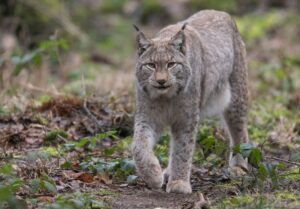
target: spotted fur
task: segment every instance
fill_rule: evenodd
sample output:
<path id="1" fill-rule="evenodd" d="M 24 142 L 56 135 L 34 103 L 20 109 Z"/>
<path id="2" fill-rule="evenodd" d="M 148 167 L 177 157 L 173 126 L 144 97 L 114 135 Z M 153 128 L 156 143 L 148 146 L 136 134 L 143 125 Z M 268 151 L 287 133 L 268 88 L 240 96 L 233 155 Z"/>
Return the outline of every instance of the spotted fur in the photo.
<path id="1" fill-rule="evenodd" d="M 136 91 L 136 101 L 137 107 L 136 111 L 132 151 L 138 173 L 151 188 L 160 188 L 164 181 L 164 175 L 158 160 L 153 152 L 153 148 L 164 129 L 169 127 L 171 134 L 170 155 L 168 167 L 165 174 L 168 179 L 167 192 L 186 193 L 191 193 L 190 176 L 193 150 L 199 121 L 209 116 L 218 114 L 224 117 L 231 136 L 231 146 L 248 141 L 247 128 L 248 91 L 247 84 L 247 72 L 245 47 L 234 22 L 228 13 L 211 10 L 205 10 L 197 13 L 182 22 L 165 27 L 152 39 L 148 38 L 139 30 L 137 37 L 139 55 L 136 66 L 136 76 L 137 80 Z M 232 156 L 229 163 L 231 167 L 246 167 L 248 163 L 240 156 Z"/>

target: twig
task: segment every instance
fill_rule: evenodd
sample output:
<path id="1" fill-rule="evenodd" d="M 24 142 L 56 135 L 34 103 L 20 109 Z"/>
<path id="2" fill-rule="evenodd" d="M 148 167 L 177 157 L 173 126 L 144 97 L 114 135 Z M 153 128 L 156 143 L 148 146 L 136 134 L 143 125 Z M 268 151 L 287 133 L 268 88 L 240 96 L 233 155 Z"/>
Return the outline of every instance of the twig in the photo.
<path id="1" fill-rule="evenodd" d="M 45 93 L 56 96 L 60 96 L 65 94 L 63 94 L 58 92 L 54 92 L 50 90 L 48 90 L 35 86 L 30 83 L 26 84 L 25 83 L 21 83 L 22 87 L 26 88 L 27 89 L 40 92 Z"/>
<path id="2" fill-rule="evenodd" d="M 89 153 L 82 156 L 85 157 L 91 157 L 89 156 L 102 158 L 117 159 L 121 158 L 123 157 L 113 156 L 107 156 L 102 154 L 96 153 Z"/>
<path id="3" fill-rule="evenodd" d="M 270 159 L 271 159 L 283 162 L 296 165 L 299 166 L 300 166 L 300 163 L 299 163 L 292 161 L 286 160 L 279 158 L 271 156 L 265 156 L 265 158 Z"/>
<path id="4" fill-rule="evenodd" d="M 53 197 L 56 195 L 54 194 L 46 193 L 48 194 L 18 194 L 19 196 L 24 197 L 36 198 L 41 197 L 48 196 L 49 197 Z"/>
<path id="5" fill-rule="evenodd" d="M 192 208 L 206 209 L 211 208 L 211 204 L 210 201 L 205 199 L 202 193 L 198 193 L 197 195 L 199 200 L 200 201 L 198 201 L 194 203 L 194 207 Z"/>
<path id="6" fill-rule="evenodd" d="M 98 128 L 99 129 L 100 129 L 102 125 L 97 119 L 90 111 L 87 107 L 87 102 L 85 98 L 84 100 L 83 107 L 85 111 L 96 124 L 97 124 Z"/>

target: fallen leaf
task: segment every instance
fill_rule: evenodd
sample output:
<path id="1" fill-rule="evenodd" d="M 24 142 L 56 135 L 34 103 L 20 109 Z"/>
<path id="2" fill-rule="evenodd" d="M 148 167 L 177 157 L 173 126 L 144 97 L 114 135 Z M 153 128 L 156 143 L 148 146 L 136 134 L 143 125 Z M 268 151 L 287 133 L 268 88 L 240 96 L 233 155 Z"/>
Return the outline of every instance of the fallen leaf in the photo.
<path id="1" fill-rule="evenodd" d="M 83 172 L 79 173 L 78 173 L 75 178 L 77 180 L 79 180 L 86 183 L 90 183 L 93 182 L 93 176 L 91 174 Z"/>
<path id="2" fill-rule="evenodd" d="M 42 196 L 38 197 L 39 201 L 44 202 L 52 202 L 53 201 L 53 197 L 47 196 Z"/>

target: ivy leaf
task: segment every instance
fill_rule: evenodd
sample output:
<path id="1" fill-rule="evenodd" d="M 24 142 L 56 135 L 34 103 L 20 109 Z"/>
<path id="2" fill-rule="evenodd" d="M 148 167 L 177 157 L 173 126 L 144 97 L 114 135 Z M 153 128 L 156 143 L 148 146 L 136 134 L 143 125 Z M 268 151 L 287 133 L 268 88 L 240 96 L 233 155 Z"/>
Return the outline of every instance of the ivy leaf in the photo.
<path id="1" fill-rule="evenodd" d="M 29 183 L 29 192 L 31 193 L 35 193 L 39 190 L 40 186 L 40 180 L 39 178 L 37 179 L 32 179 Z"/>
<path id="2" fill-rule="evenodd" d="M 136 175 L 129 175 L 127 178 L 126 182 L 130 185 L 132 185 L 136 183 L 137 177 Z"/>
<path id="3" fill-rule="evenodd" d="M 134 170 L 135 166 L 134 167 L 134 162 L 133 160 L 125 159 L 121 162 L 121 169 L 125 171 L 130 171 Z"/>
<path id="4" fill-rule="evenodd" d="M 247 143 L 243 143 L 241 144 L 240 145 L 240 152 L 243 156 L 244 158 L 248 158 L 251 152 L 254 148 L 255 147 L 251 144 Z"/>
<path id="5" fill-rule="evenodd" d="M 291 158 L 291 160 L 296 161 L 300 161 L 300 152 L 296 152 L 298 153 L 293 154 Z"/>
<path id="6" fill-rule="evenodd" d="M 47 181 L 43 181 L 45 189 L 50 192 L 53 193 L 57 193 L 57 189 L 55 184 L 51 182 Z"/>

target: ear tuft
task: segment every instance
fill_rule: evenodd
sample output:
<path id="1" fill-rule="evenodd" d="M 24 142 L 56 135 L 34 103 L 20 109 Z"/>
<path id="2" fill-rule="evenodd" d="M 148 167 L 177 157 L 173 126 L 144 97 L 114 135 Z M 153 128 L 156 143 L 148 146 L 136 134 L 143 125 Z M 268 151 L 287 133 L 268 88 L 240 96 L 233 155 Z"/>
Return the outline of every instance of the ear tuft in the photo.
<path id="1" fill-rule="evenodd" d="M 138 32 L 141 30 L 134 24 L 133 25 L 134 29 Z"/>
<path id="2" fill-rule="evenodd" d="M 133 26 L 138 33 L 136 38 L 138 46 L 138 52 L 139 56 L 143 54 L 148 48 L 151 44 L 151 42 L 138 27 L 134 24 L 133 25 Z"/>
<path id="3" fill-rule="evenodd" d="M 181 28 L 182 31 L 185 29 L 188 23 L 187 22 L 183 24 Z"/>
<path id="4" fill-rule="evenodd" d="M 184 30 L 187 24 L 186 22 L 181 28 L 182 29 L 178 31 L 171 39 L 169 43 L 172 46 L 177 50 L 184 54 L 185 54 L 186 49 L 185 44 L 185 37 Z"/>

